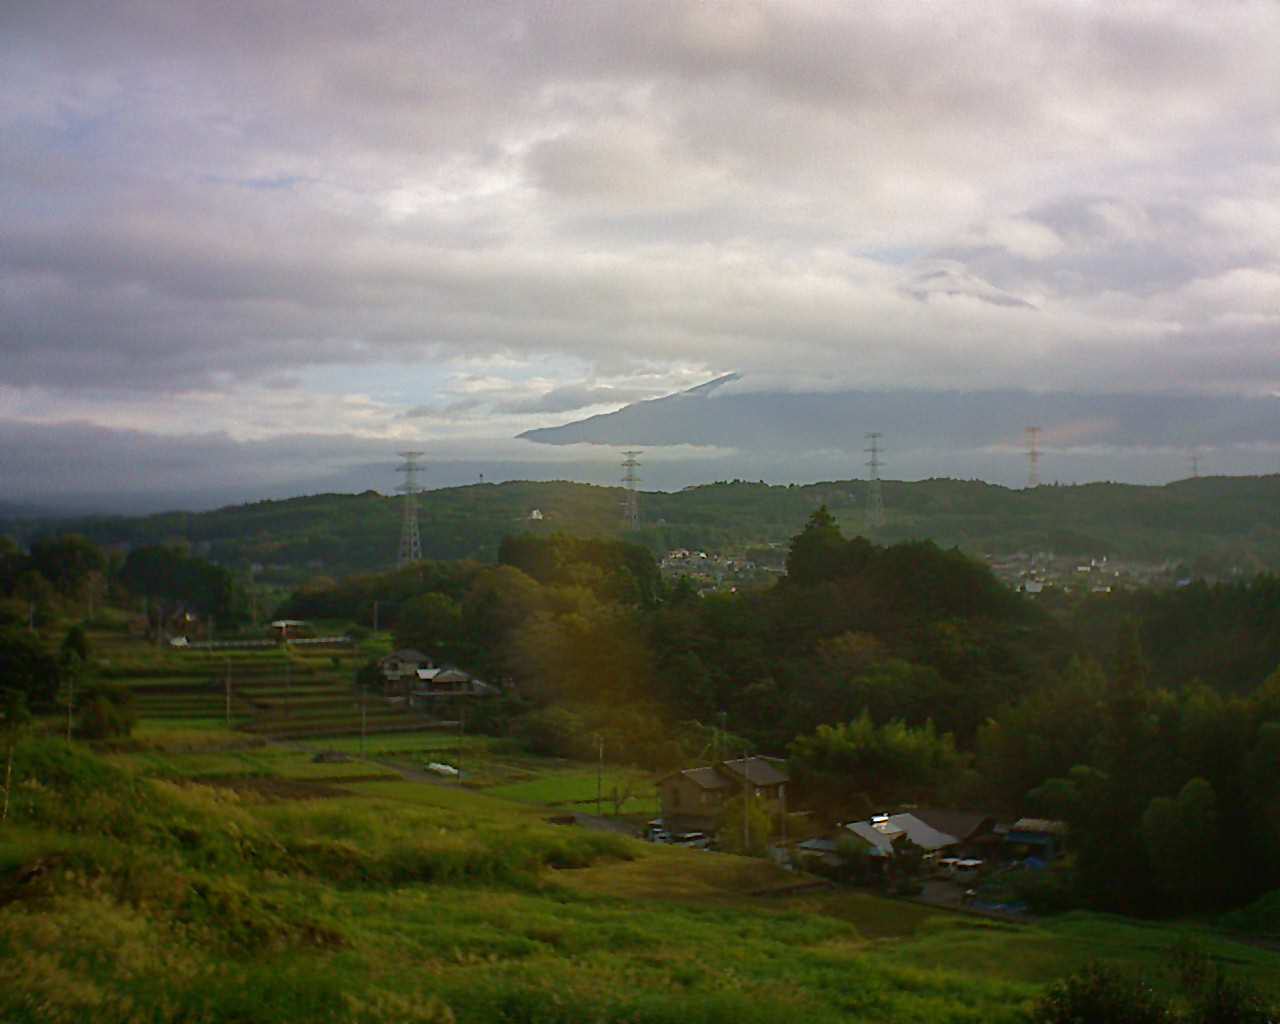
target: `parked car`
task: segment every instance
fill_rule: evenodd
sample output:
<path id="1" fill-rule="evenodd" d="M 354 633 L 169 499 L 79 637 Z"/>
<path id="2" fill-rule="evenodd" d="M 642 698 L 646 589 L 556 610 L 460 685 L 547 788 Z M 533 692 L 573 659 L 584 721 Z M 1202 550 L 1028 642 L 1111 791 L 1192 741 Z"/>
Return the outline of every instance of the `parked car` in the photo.
<path id="1" fill-rule="evenodd" d="M 436 774 L 448 777 L 456 777 L 460 774 L 457 768 L 445 763 L 435 762 L 431 762 L 425 765 L 425 769 Z"/>
<path id="2" fill-rule="evenodd" d="M 647 823 L 643 836 L 646 841 L 658 843 L 670 843 L 672 838 L 671 834 L 665 827 L 662 819 L 653 819 Z"/>
<path id="3" fill-rule="evenodd" d="M 702 832 L 695 831 L 672 835 L 669 840 L 671 844 L 690 848 L 703 849 L 709 849 L 711 841 L 709 836 Z"/>

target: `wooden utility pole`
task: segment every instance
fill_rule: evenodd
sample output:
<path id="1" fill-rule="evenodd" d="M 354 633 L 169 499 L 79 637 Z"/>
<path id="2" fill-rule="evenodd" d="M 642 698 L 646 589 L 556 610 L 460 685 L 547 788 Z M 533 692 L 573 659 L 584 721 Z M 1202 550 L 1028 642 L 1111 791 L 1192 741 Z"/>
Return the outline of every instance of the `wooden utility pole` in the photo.
<path id="1" fill-rule="evenodd" d="M 230 729 L 231 723 L 231 674 L 230 659 L 228 655 L 225 661 L 225 675 L 224 686 L 225 708 L 225 723 L 227 728 Z"/>
<path id="2" fill-rule="evenodd" d="M 365 755 L 366 749 L 367 715 L 367 687 L 362 684 L 361 691 L 361 739 L 360 750 L 362 759 Z"/>
<path id="3" fill-rule="evenodd" d="M 603 777 L 603 763 L 604 741 L 603 733 L 597 732 L 595 735 L 598 756 L 597 773 L 597 816 L 601 816 L 602 787 Z"/>

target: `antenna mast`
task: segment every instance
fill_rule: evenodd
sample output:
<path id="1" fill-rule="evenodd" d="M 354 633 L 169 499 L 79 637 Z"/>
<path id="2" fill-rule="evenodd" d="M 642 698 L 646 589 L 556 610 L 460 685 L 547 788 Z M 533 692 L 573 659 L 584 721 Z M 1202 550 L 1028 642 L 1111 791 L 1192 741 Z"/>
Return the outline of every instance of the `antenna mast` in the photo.
<path id="1" fill-rule="evenodd" d="M 864 450 L 871 456 L 866 464 L 869 469 L 867 504 L 865 516 L 865 526 L 868 532 L 884 526 L 884 510 L 879 471 L 884 464 L 880 458 L 880 440 L 883 435 L 879 432 L 869 432 L 865 436 L 869 446 Z"/>
<path id="2" fill-rule="evenodd" d="M 402 507 L 402 525 L 397 563 L 397 567 L 403 567 L 411 563 L 422 559 L 422 553 L 417 514 L 417 497 L 419 490 L 416 473 L 420 470 L 416 460 L 425 453 L 421 451 L 404 451 L 396 453 L 406 461 L 397 467 L 397 471 L 404 474 L 404 483 L 395 489 L 404 496 Z"/>
<path id="3" fill-rule="evenodd" d="M 1199 478 L 1200 456 L 1199 450 L 1193 448 L 1189 454 L 1188 458 L 1189 460 L 1192 478 Z"/>
<path id="4" fill-rule="evenodd" d="M 1039 444 L 1041 430 L 1040 426 L 1028 426 L 1025 431 L 1026 435 L 1028 467 L 1028 477 L 1027 488 L 1034 488 L 1040 486 L 1039 463 L 1041 454 Z"/>
<path id="5" fill-rule="evenodd" d="M 638 527 L 639 519 L 638 497 L 636 487 L 639 478 L 636 473 L 639 463 L 640 450 L 623 451 L 624 459 L 622 463 L 623 471 L 622 482 L 626 491 L 622 501 L 622 518 L 624 527 L 633 530 Z"/>

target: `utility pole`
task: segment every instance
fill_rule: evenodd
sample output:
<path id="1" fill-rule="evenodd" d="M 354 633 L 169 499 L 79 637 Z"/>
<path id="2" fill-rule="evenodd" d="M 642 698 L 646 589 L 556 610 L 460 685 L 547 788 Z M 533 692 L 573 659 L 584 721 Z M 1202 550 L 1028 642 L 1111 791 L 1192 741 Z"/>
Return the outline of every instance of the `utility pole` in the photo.
<path id="1" fill-rule="evenodd" d="M 362 684 L 361 689 L 361 736 L 360 749 L 361 757 L 365 758 L 366 748 L 367 718 L 367 687 Z"/>
<path id="2" fill-rule="evenodd" d="M 1025 429 L 1027 444 L 1028 474 L 1027 488 L 1034 488 L 1040 486 L 1039 463 L 1041 454 L 1039 444 L 1041 430 L 1040 426 L 1029 426 Z"/>
<path id="3" fill-rule="evenodd" d="M 284 646 L 286 659 L 286 717 L 292 718 L 291 666 L 291 659 L 286 635 Z"/>
<path id="4" fill-rule="evenodd" d="M 74 703 L 74 690 L 75 686 L 74 669 L 68 667 L 67 672 L 67 699 L 66 742 L 70 745 L 72 736 L 72 722 Z"/>
<path id="5" fill-rule="evenodd" d="M 225 659 L 225 723 L 228 730 L 231 725 L 231 674 L 230 659 L 229 656 Z"/>
<path id="6" fill-rule="evenodd" d="M 461 761 L 462 755 L 462 738 L 465 734 L 465 705 L 459 708 L 459 743 L 456 769 L 458 773 L 457 779 L 460 786 L 463 780 Z"/>
<path id="7" fill-rule="evenodd" d="M 597 732 L 594 737 L 596 741 L 598 757 L 597 772 L 597 795 L 596 799 L 597 807 L 597 816 L 601 816 L 602 789 L 603 779 L 603 763 L 604 741 L 603 733 Z"/>
<path id="8" fill-rule="evenodd" d="M 744 786 L 743 803 L 743 856 L 749 855 L 749 823 L 750 785 L 747 758 L 747 751 L 745 747 L 742 758 L 743 782 Z"/>
<path id="9" fill-rule="evenodd" d="M 379 603 L 376 598 L 373 603 L 373 621 L 372 626 L 375 633 L 378 631 Z"/>

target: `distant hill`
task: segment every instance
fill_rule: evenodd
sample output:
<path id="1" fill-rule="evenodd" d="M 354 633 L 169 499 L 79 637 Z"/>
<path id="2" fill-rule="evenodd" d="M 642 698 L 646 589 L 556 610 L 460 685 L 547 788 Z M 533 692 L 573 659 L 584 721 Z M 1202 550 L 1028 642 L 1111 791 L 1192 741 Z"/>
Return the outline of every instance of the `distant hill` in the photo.
<path id="1" fill-rule="evenodd" d="M 1021 551 L 1159 561 L 1184 561 L 1208 572 L 1280 570 L 1280 475 L 1257 477 L 1204 477 L 1156 487 L 1102 483 L 1017 490 L 980 482 L 943 479 L 882 483 L 887 524 L 872 536 L 881 543 L 922 537 L 979 554 Z M 185 541 L 204 557 L 238 568 L 257 563 L 282 580 L 381 569 L 394 562 L 400 525 L 400 500 L 369 491 L 359 494 L 327 494 L 247 504 L 198 513 L 177 512 L 139 517 L 25 518 L 5 523 L 0 530 L 24 542 L 44 532 L 79 532 L 104 545 Z M 731 551 L 768 544 L 784 545 L 817 506 L 827 504 L 847 534 L 860 533 L 867 482 L 856 480 L 804 485 L 776 486 L 738 481 L 640 495 L 642 527 L 628 536 L 658 552 L 675 546 Z M 621 536 L 621 489 L 559 481 L 484 484 L 430 491 L 420 500 L 420 526 L 425 557 L 494 559 L 503 535 L 562 531 L 581 536 Z"/>

